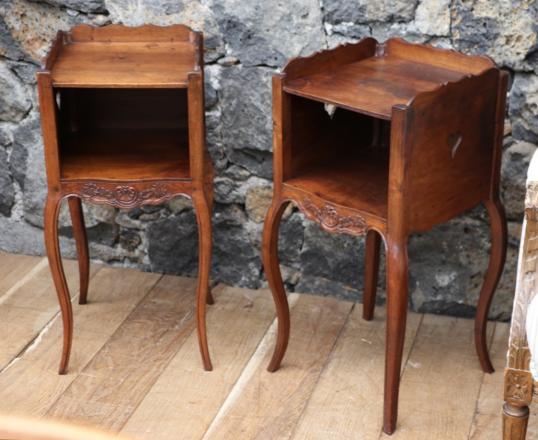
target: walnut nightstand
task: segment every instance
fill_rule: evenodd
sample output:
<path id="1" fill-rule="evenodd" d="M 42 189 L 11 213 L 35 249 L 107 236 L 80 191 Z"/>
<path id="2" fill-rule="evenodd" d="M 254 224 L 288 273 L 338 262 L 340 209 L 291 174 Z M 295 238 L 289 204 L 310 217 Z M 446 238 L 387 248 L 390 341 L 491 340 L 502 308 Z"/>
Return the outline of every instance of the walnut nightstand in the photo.
<path id="1" fill-rule="evenodd" d="M 45 210 L 45 239 L 49 262 L 61 308 L 64 332 L 63 349 L 59 372 L 66 373 L 71 349 L 73 326 L 71 302 L 62 265 L 58 237 L 58 217 L 61 200 L 68 198 L 80 269 L 80 303 L 86 302 L 88 288 L 89 268 L 88 247 L 80 199 L 94 203 L 104 203 L 120 208 L 131 208 L 145 204 L 160 204 L 180 194 L 191 198 L 196 211 L 199 233 L 199 267 L 197 297 L 197 317 L 199 342 L 205 369 L 211 370 L 205 327 L 205 304 L 212 301 L 209 286 L 211 250 L 212 165 L 205 146 L 203 49 L 202 35 L 182 25 L 159 27 L 150 25 L 133 28 L 115 25 L 98 28 L 80 24 L 67 33 L 59 32 L 46 61 L 45 68 L 37 74 L 48 186 L 48 195 Z"/>
<path id="2" fill-rule="evenodd" d="M 464 55 L 423 45 L 410 44 L 400 39 L 391 39 L 382 45 L 370 37 L 359 42 L 290 61 L 279 75 L 273 77 L 274 169 L 274 197 L 265 222 L 263 249 L 264 268 L 276 303 L 279 323 L 276 348 L 269 366 L 270 372 L 278 369 L 286 349 L 290 330 L 289 310 L 279 267 L 277 244 L 279 222 L 286 205 L 294 202 L 307 218 L 318 223 L 327 231 L 366 236 L 366 266 L 364 300 L 364 319 L 372 319 L 375 301 L 380 241 L 384 241 L 387 264 L 387 327 L 385 383 L 384 432 L 391 434 L 396 428 L 399 383 L 408 301 L 408 267 L 407 244 L 409 235 L 448 220 L 481 203 L 485 205 L 490 216 L 492 245 L 489 266 L 478 303 L 476 322 L 476 346 L 482 369 L 487 372 L 493 371 L 486 345 L 486 328 L 489 306 L 504 265 L 506 249 L 506 225 L 503 208 L 499 198 L 499 184 L 507 78 L 489 58 Z"/>

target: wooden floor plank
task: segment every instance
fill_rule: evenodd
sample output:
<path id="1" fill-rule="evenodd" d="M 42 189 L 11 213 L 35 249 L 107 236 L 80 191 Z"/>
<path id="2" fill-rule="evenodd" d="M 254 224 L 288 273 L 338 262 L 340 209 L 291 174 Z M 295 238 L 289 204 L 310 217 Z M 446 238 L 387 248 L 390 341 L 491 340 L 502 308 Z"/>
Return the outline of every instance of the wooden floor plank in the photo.
<path id="1" fill-rule="evenodd" d="M 0 370 L 6 367 L 39 333 L 42 329 L 59 311 L 59 305 L 47 261 L 43 258 L 40 262 L 27 272 L 27 276 L 23 276 L 24 283 L 18 283 L 12 292 L 0 298 L 0 338 L 3 342 L 0 346 Z M 64 264 L 66 276 L 70 287 L 70 293 L 73 298 L 78 297 L 78 266 L 75 261 L 67 260 Z M 91 277 L 103 266 L 100 265 L 92 265 Z"/>
<path id="2" fill-rule="evenodd" d="M 7 293 L 9 295 L 13 288 L 25 281 L 25 277 L 38 265 L 47 260 L 42 257 L 23 255 L 18 255 L 0 252 L 0 305 L 3 300 L 3 296 Z"/>
<path id="3" fill-rule="evenodd" d="M 263 356 L 256 356 L 257 366 L 249 365 L 249 380 L 241 381 L 241 389 L 232 389 L 232 398 L 225 402 L 225 408 L 211 425 L 203 439 L 257 438 L 278 439 L 289 438 L 303 411 L 307 401 L 317 383 L 321 372 L 348 317 L 352 307 L 351 303 L 328 298 L 305 295 L 301 295 L 291 311 L 291 334 L 289 347 L 281 368 L 276 373 L 268 373 L 266 369 L 271 355 L 274 342 L 262 345 Z M 274 338 L 274 326 L 272 332 L 270 340 Z"/>
<path id="4" fill-rule="evenodd" d="M 43 416 L 53 404 L 110 337 L 129 314 L 159 279 L 160 275 L 140 272 L 140 270 L 103 268 L 94 277 L 90 286 L 89 303 L 85 305 L 74 304 L 74 316 L 75 326 L 73 350 L 68 374 L 60 376 L 57 372 L 62 344 L 62 328 L 60 319 L 55 319 L 47 330 L 40 335 L 31 348 L 27 350 L 19 361 L 12 364 L 0 374 L 0 412 L 37 416 Z"/>
<path id="5" fill-rule="evenodd" d="M 362 319 L 362 306 L 356 305 L 347 323 L 327 366 L 322 375 L 319 382 L 295 431 L 293 438 L 298 440 L 307 439 L 356 439 L 369 440 L 378 438 L 383 416 L 383 400 L 386 314 L 384 307 L 377 307 L 374 321 L 367 322 Z M 404 359 L 406 360 L 422 318 L 421 314 L 409 313 L 405 345 Z"/>
<path id="6" fill-rule="evenodd" d="M 502 419 L 501 415 L 503 400 L 504 370 L 506 363 L 508 344 L 508 339 L 510 328 L 509 323 L 496 323 L 494 336 L 491 351 L 491 357 L 495 370 L 495 374 L 485 374 L 483 380 L 478 400 L 476 406 L 476 412 L 469 439 L 474 440 L 488 440 L 496 438 L 501 438 L 502 428 Z M 527 439 L 538 438 L 538 405 L 535 404 L 530 406 L 530 414 Z"/>
<path id="7" fill-rule="evenodd" d="M 47 417 L 77 421 L 118 432 L 131 415 L 186 339 L 195 328 L 194 312 L 196 280 L 191 278 L 164 276 L 120 326 L 99 352 L 72 383 L 48 412 Z"/>
<path id="8" fill-rule="evenodd" d="M 399 415 L 397 430 L 392 436 L 382 434 L 380 438 L 387 440 L 411 439 L 418 440 L 462 440 L 468 437 L 483 376 L 475 350 L 474 341 L 474 320 L 441 316 L 425 315 L 417 335 L 403 374 L 400 392 Z M 489 325 L 488 330 L 490 339 L 493 332 L 493 326 Z"/>
<path id="9" fill-rule="evenodd" d="M 205 432 L 274 318 L 274 310 L 270 292 L 266 290 L 257 291 L 235 288 L 221 285 L 213 290 L 216 301 L 208 310 L 207 322 L 209 343 L 214 369 L 211 373 L 203 370 L 198 349 L 197 335 L 194 331 L 170 363 L 121 432 L 142 439 L 200 439 Z"/>

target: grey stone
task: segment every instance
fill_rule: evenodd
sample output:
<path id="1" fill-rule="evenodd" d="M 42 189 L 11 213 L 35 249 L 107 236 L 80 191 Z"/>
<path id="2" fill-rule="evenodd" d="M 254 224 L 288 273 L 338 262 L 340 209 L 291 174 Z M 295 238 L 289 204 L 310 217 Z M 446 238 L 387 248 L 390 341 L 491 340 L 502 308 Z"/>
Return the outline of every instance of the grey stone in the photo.
<path id="1" fill-rule="evenodd" d="M 240 166 L 246 169 L 250 172 L 263 178 L 271 179 L 273 174 L 272 153 L 247 148 L 243 149 L 234 149 L 228 152 L 230 162 Z"/>
<path id="2" fill-rule="evenodd" d="M 204 33 L 204 46 L 205 52 L 204 57 L 206 62 L 211 62 L 224 55 L 224 46 L 221 34 L 212 9 L 206 5 L 205 1 L 195 0 L 191 1 L 183 0 L 105 0 L 105 5 L 111 20 L 115 22 L 119 22 L 133 26 L 149 23 L 160 25 L 168 25 L 180 23 L 187 25 L 194 29 Z"/>
<path id="3" fill-rule="evenodd" d="M 27 58 L 24 52 L 21 48 L 20 43 L 14 39 L 3 17 L 7 14 L 7 4 L 0 4 L 0 56 L 4 57 L 8 59 L 17 60 L 21 60 Z"/>
<path id="4" fill-rule="evenodd" d="M 452 34 L 454 43 L 456 47 L 468 52 L 486 54 L 493 58 L 499 64 L 518 69 L 527 69 L 529 65 L 526 59 L 537 43 L 537 34 L 535 26 L 537 12 L 535 2 L 530 2 L 519 0 L 513 0 L 510 4 L 485 0 L 478 0 L 471 2 L 464 0 L 458 0 L 453 3 L 452 12 Z"/>
<path id="5" fill-rule="evenodd" d="M 250 68 L 233 66 L 223 69 L 221 81 L 221 95 L 222 117 L 221 126 L 223 142 L 231 149 L 242 149 L 270 151 L 272 143 L 272 129 L 271 114 L 269 110 L 272 106 L 271 83 L 271 77 L 274 72 L 270 69 L 254 67 Z"/>
<path id="6" fill-rule="evenodd" d="M 135 251 L 139 247 L 142 242 L 142 240 L 138 232 L 131 230 L 125 229 L 120 232 L 119 241 L 120 245 L 124 248 L 131 252 Z"/>
<path id="7" fill-rule="evenodd" d="M 221 206 L 217 205 L 213 219 L 213 274 L 215 278 L 227 283 L 244 287 L 254 288 L 259 287 L 261 270 L 261 264 L 259 247 L 253 245 L 245 223 L 247 223 L 246 216 L 238 205 Z"/>
<path id="8" fill-rule="evenodd" d="M 10 146 L 12 143 L 12 132 L 11 128 L 8 124 L 4 123 L 0 123 L 0 146 L 5 147 Z"/>
<path id="9" fill-rule="evenodd" d="M 307 222 L 304 235 L 304 242 L 300 257 L 301 266 L 303 270 L 303 274 L 330 279 L 350 286 L 356 289 L 362 287 L 362 282 L 364 243 L 362 239 L 346 235 L 339 235 L 331 234 L 322 230 L 317 224 L 311 222 Z"/>
<path id="10" fill-rule="evenodd" d="M 518 73 L 515 77 L 510 93 L 509 108 L 509 113 L 512 120 L 512 134 L 515 139 L 520 139 L 535 143 L 538 143 L 538 78 L 536 75 L 524 73 Z"/>
<path id="11" fill-rule="evenodd" d="M 359 23 L 382 22 L 388 22 L 392 21 L 396 22 L 409 21 L 413 19 L 416 7 L 418 2 L 415 0 L 396 0 L 398 1 L 383 0 L 372 2 L 368 0 L 324 0 L 323 4 L 325 20 L 335 24 L 344 22 Z"/>
<path id="12" fill-rule="evenodd" d="M 371 26 L 364 24 L 357 24 L 349 22 L 336 23 L 338 24 L 325 23 L 325 28 L 327 35 L 328 46 L 331 48 L 336 47 L 339 45 L 357 41 L 365 37 L 371 36 Z"/>
<path id="13" fill-rule="evenodd" d="M 523 141 L 516 141 L 506 149 L 503 155 L 501 185 L 502 183 L 502 197 L 506 211 L 507 218 L 512 220 L 521 221 L 523 217 L 524 210 L 525 188 L 526 175 L 530 160 L 537 147 L 536 145 Z"/>
<path id="14" fill-rule="evenodd" d="M 30 1 L 50 4 L 52 6 L 72 9 L 78 11 L 86 13 L 99 13 L 106 12 L 105 4 L 105 0 L 30 0 Z"/>
<path id="15" fill-rule="evenodd" d="M 318 0 L 289 0 L 285 2 L 278 0 L 268 0 L 261 2 L 246 2 L 242 0 L 210 0 L 211 9 L 215 12 L 221 31 L 233 57 L 237 57 L 244 66 L 266 65 L 279 68 L 290 57 L 307 54 L 319 50 L 325 46 L 325 40 L 322 25 L 322 18 Z"/>
<path id="16" fill-rule="evenodd" d="M 25 62 L 10 62 L 9 65 L 13 72 L 26 84 L 33 86 L 37 83 L 36 73 L 38 70 L 38 66 L 34 64 Z"/>
<path id="17" fill-rule="evenodd" d="M 436 36 L 448 36 L 450 32 L 450 0 L 421 0 L 416 10 L 414 26 L 416 27 L 417 31 L 427 35 Z"/>
<path id="18" fill-rule="evenodd" d="M 13 206 L 15 194 L 11 175 L 8 162 L 8 157 L 6 153 L 3 149 L 0 149 L 0 213 L 5 216 L 10 216 L 12 206 Z"/>
<path id="19" fill-rule="evenodd" d="M 1 219 L 0 224 L 0 249 L 7 252 L 22 253 L 32 255 L 44 255 L 45 251 L 43 237 L 43 231 L 24 222 L 10 219 Z"/>
<path id="20" fill-rule="evenodd" d="M 116 225 L 104 223 L 98 223 L 96 226 L 86 227 L 87 236 L 90 243 L 96 243 L 104 245 L 110 247 L 114 245 L 118 240 L 119 227 Z M 64 236 L 69 238 L 73 238 L 73 230 L 71 226 L 60 228 L 59 233 Z"/>
<path id="21" fill-rule="evenodd" d="M 475 310 L 489 259 L 489 227 L 486 222 L 460 217 L 437 227 L 427 233 L 413 235 L 410 240 L 409 249 L 410 283 L 410 298 L 413 310 L 420 312 L 449 314 L 459 316 L 471 316 Z M 497 292 L 497 296 L 514 295 L 505 288 L 501 286 Z M 509 260 L 506 269 L 515 271 L 514 262 Z"/>
<path id="22" fill-rule="evenodd" d="M 167 206 L 169 210 L 173 213 L 179 213 L 185 210 L 192 208 L 192 201 L 185 197 L 176 197 L 174 198 L 168 202 Z"/>
<path id="23" fill-rule="evenodd" d="M 85 15 L 74 17 L 70 16 L 64 9 L 58 8 L 42 2 L 35 3 L 24 0 L 12 0 L 3 6 L 3 19 L 7 30 L 13 39 L 17 41 L 19 49 L 23 55 L 25 60 L 40 64 L 46 55 L 52 42 L 59 30 L 67 30 L 75 24 L 86 20 Z"/>
<path id="24" fill-rule="evenodd" d="M 198 231 L 195 216 L 192 210 L 186 210 L 178 214 L 149 223 L 147 228 L 148 254 L 150 265 L 152 271 L 194 276 L 197 270 L 198 246 Z"/>
<path id="25" fill-rule="evenodd" d="M 110 205 L 102 204 L 83 203 L 85 221 L 87 225 L 94 225 L 101 222 L 113 224 L 117 223 L 116 222 L 116 217 L 118 210 Z"/>
<path id="26" fill-rule="evenodd" d="M 25 89 L 17 77 L 9 68 L 6 63 L 0 61 L 0 90 L 3 90 L 0 94 L 0 121 L 18 122 L 27 114 L 31 107 L 31 102 L 28 97 Z"/>
<path id="27" fill-rule="evenodd" d="M 296 269 L 302 269 L 300 264 L 301 258 L 301 253 L 303 249 L 305 238 L 305 228 L 303 222 L 303 216 L 296 211 L 288 216 L 283 216 L 279 230 L 279 241 L 278 245 L 279 251 L 279 261 L 283 264 Z"/>
<path id="28" fill-rule="evenodd" d="M 246 203 L 247 195 L 253 188 L 257 188 L 261 186 L 266 186 L 270 183 L 265 180 L 254 176 L 244 181 L 237 180 L 227 177 L 216 177 L 214 180 L 214 184 L 215 200 L 220 203 L 239 203 L 243 204 Z"/>
<path id="29" fill-rule="evenodd" d="M 258 186 L 256 187 L 252 187 L 247 190 L 245 198 L 245 210 L 250 219 L 258 223 L 263 222 L 268 209 L 271 203 L 273 192 L 272 188 L 268 186 Z"/>
<path id="30" fill-rule="evenodd" d="M 43 209 L 46 197 L 47 188 L 45 170 L 43 146 L 41 137 L 39 119 L 37 114 L 33 113 L 22 122 L 14 132 L 14 141 L 12 149 L 11 162 L 11 169 L 14 177 L 24 191 L 25 195 L 23 202 L 24 204 L 24 216 L 26 221 L 35 226 L 43 227 Z"/>

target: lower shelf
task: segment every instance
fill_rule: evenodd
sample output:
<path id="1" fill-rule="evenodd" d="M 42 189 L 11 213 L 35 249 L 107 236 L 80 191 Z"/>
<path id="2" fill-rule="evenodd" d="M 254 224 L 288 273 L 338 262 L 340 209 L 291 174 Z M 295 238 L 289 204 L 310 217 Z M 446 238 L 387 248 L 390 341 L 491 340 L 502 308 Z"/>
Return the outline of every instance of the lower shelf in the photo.
<path id="1" fill-rule="evenodd" d="M 385 155 L 378 155 L 369 153 L 355 156 L 336 157 L 322 163 L 310 165 L 291 179 L 285 180 L 284 184 L 314 195 L 328 202 L 357 210 L 383 219 L 387 219 L 388 181 L 388 160 Z"/>
<path id="2" fill-rule="evenodd" d="M 60 158 L 61 168 L 61 179 L 86 179 L 128 180 L 159 178 L 190 179 L 188 140 L 184 131 L 176 130 L 132 130 L 103 130 L 73 134 L 66 136 L 62 139 Z"/>

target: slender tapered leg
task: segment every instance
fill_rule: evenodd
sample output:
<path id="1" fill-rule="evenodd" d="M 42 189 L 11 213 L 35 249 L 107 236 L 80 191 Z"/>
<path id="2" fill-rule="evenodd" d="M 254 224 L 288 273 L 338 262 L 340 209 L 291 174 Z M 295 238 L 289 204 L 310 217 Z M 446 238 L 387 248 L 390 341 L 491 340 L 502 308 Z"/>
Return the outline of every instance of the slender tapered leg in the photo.
<path id="1" fill-rule="evenodd" d="M 503 440 L 525 440 L 527 431 L 527 427 L 529 414 L 529 410 L 528 406 L 515 406 L 506 402 L 503 407 Z"/>
<path id="2" fill-rule="evenodd" d="M 274 200 L 266 216 L 264 226 L 262 255 L 263 259 L 264 270 L 274 299 L 278 321 L 278 329 L 276 345 L 272 358 L 268 367 L 268 371 L 273 372 L 278 369 L 285 354 L 289 339 L 290 325 L 289 307 L 281 275 L 278 258 L 278 238 L 279 226 L 282 215 L 289 202 L 289 201 Z"/>
<path id="3" fill-rule="evenodd" d="M 89 282 L 89 256 L 87 236 L 86 231 L 81 201 L 76 197 L 69 197 L 68 202 L 71 218 L 73 230 L 73 233 L 76 245 L 79 269 L 80 291 L 79 300 L 79 304 L 86 304 Z"/>
<path id="4" fill-rule="evenodd" d="M 487 201 L 485 203 L 490 219 L 491 244 L 489 264 L 480 294 L 475 321 L 475 343 L 477 352 L 481 366 L 484 372 L 493 373 L 494 369 L 489 356 L 487 344 L 487 321 L 489 310 L 493 296 L 503 270 L 506 256 L 507 240 L 507 230 L 504 209 L 500 201 Z"/>
<path id="5" fill-rule="evenodd" d="M 368 230 L 365 240 L 365 277 L 363 299 L 363 319 L 368 321 L 373 319 L 375 305 L 377 284 L 378 280 L 380 246 L 381 238 L 378 232 L 374 230 Z"/>
<path id="6" fill-rule="evenodd" d="M 385 374 L 384 409 L 384 420 L 383 429 L 385 433 L 392 434 L 396 427 L 398 411 L 398 401 L 402 358 L 405 335 L 408 298 L 408 269 L 407 238 L 395 241 L 389 236 L 387 243 L 387 320 Z"/>
<path id="7" fill-rule="evenodd" d="M 192 196 L 193 203 L 196 214 L 199 232 L 199 262 L 197 292 L 197 324 L 199 345 L 205 371 L 212 371 L 212 366 L 208 348 L 206 328 L 206 305 L 208 300 L 211 259 L 212 236 L 211 231 L 211 211 L 205 194 L 200 191 L 195 191 Z"/>
<path id="8" fill-rule="evenodd" d="M 72 342 L 73 328 L 73 318 L 72 309 L 69 292 L 62 264 L 58 235 L 58 220 L 61 198 L 59 194 L 55 193 L 48 193 L 44 215 L 44 235 L 49 264 L 52 276 L 57 293 L 60 305 L 63 325 L 63 348 L 59 370 L 59 374 L 66 374 L 70 355 Z"/>
<path id="9" fill-rule="evenodd" d="M 213 189 L 213 174 L 211 173 L 207 181 L 205 186 L 205 190 L 209 211 L 210 218 L 212 217 L 213 209 L 214 192 Z M 211 287 L 212 286 L 208 285 L 208 291 L 207 296 L 206 303 L 210 305 L 214 304 L 214 299 L 211 291 Z"/>

